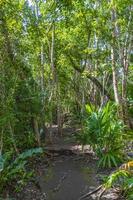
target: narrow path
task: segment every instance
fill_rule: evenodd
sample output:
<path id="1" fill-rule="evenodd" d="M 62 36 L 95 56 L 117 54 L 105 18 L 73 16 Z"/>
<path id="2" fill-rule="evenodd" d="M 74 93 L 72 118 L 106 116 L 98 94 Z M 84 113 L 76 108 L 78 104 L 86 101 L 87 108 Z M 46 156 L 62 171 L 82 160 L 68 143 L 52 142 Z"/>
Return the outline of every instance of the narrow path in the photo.
<path id="1" fill-rule="evenodd" d="M 78 157 L 77 159 L 73 156 L 67 156 L 63 157 L 59 157 L 55 159 L 55 160 L 47 170 L 46 172 L 39 177 L 39 182 L 41 189 L 42 193 L 45 195 L 47 200 L 77 200 L 80 196 L 88 191 L 90 186 L 95 188 L 97 186 L 97 182 L 95 177 L 96 171 L 95 163 L 96 162 L 87 164 L 83 158 L 80 160 Z"/>
<path id="2" fill-rule="evenodd" d="M 90 191 L 95 189 L 99 184 L 99 180 L 97 172 L 97 165 L 92 152 L 90 150 L 89 146 L 85 146 L 85 153 L 82 152 L 82 147 L 76 143 L 73 137 L 70 136 L 71 129 L 68 131 L 66 131 L 63 138 L 55 137 L 52 144 L 48 144 L 44 146 L 44 150 L 45 150 L 53 156 L 51 158 L 47 158 L 44 153 L 44 158 L 40 157 L 32 162 L 31 167 L 35 170 L 35 174 L 34 181 L 30 181 L 22 191 L 16 195 L 16 200 L 78 200 L 80 196 Z M 109 194 L 102 199 L 107 200 L 113 200 L 117 199 L 116 195 L 112 196 Z M 87 198 L 88 200 L 96 199 L 96 194 L 91 197 Z"/>
<path id="3" fill-rule="evenodd" d="M 72 134 L 75 130 L 68 128 L 70 129 L 64 129 L 63 132 L 63 137 L 54 137 L 53 140 L 52 144 L 46 146 L 44 149 L 56 155 L 52 161 L 51 162 L 49 168 L 47 168 L 47 170 L 42 173 L 38 180 L 39 180 L 39 184 L 42 192 L 46 198 L 48 200 L 77 200 L 80 196 L 88 191 L 90 186 L 95 188 L 98 184 L 95 176 L 96 172 L 96 161 L 93 161 L 91 156 L 91 160 L 89 163 L 89 159 L 88 155 L 83 154 L 82 150 L 82 146 L 77 144 Z M 86 153 L 90 154 L 89 150 L 90 152 L 89 146 L 86 146 L 85 149 Z"/>

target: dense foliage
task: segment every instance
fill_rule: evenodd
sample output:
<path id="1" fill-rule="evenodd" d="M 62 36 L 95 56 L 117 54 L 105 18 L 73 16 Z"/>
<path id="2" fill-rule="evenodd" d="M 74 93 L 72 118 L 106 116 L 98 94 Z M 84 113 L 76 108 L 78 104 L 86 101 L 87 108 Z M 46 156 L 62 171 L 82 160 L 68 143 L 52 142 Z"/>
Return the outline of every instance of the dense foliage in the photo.
<path id="1" fill-rule="evenodd" d="M 133 13 L 132 0 L 112 0 L 108 1 L 90 0 L 18 0 L 0 0 L 0 153 L 1 159 L 10 152 L 15 156 L 24 150 L 43 145 L 46 135 L 52 137 L 47 128 L 53 125 L 58 125 L 58 133 L 61 135 L 63 125 L 66 116 L 69 116 L 67 120 L 68 124 L 74 124 L 82 127 L 82 132 L 77 138 L 83 145 L 90 144 L 100 160 L 99 165 L 105 167 L 115 165 L 121 160 L 123 147 L 127 143 L 124 139 L 127 132 L 130 131 L 132 141 L 133 115 L 133 51 L 132 47 L 133 37 L 132 38 Z M 88 106 L 92 104 L 92 108 Z"/>

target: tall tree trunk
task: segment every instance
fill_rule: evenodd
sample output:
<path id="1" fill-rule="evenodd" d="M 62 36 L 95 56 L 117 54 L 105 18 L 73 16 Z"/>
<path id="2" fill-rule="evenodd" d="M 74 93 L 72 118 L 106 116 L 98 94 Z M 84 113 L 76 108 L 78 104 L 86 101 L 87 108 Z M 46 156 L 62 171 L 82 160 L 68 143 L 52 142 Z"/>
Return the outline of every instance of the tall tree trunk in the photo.
<path id="1" fill-rule="evenodd" d="M 38 146 L 41 146 L 40 134 L 38 125 L 38 121 L 37 121 L 36 117 L 33 117 L 33 122 L 34 130 L 36 137 L 36 141 L 37 139 Z"/>
<path id="2" fill-rule="evenodd" d="M 128 31 L 126 32 L 124 48 L 121 49 L 119 43 L 118 36 L 119 38 L 119 30 L 118 26 L 116 22 L 117 21 L 115 5 L 115 1 L 112 0 L 113 4 L 113 7 L 111 12 L 112 30 L 112 46 L 111 50 L 112 66 L 113 83 L 114 95 L 116 103 L 119 105 L 119 117 L 121 117 L 126 125 L 129 126 L 128 114 L 127 101 L 127 85 L 128 67 L 128 61 L 127 56 L 129 52 L 128 45 Z M 121 96 L 119 95 L 118 88 L 118 78 L 116 72 L 116 63 L 118 55 L 117 55 L 116 51 L 118 48 L 117 46 L 119 46 L 119 51 L 120 59 L 121 60 L 119 64 L 121 64 L 123 69 L 122 84 L 122 91 Z M 131 14 L 129 17 L 129 22 L 130 24 L 131 18 L 130 20 Z M 127 25 L 129 26 L 129 24 Z"/>
<path id="3" fill-rule="evenodd" d="M 42 126 L 41 128 L 43 129 L 43 133 L 44 135 L 42 136 L 46 138 L 47 133 L 48 135 L 48 130 L 45 124 L 46 106 L 45 108 L 46 104 L 45 106 L 45 84 L 44 71 L 45 73 L 44 69 L 45 61 L 44 49 L 44 45 L 42 43 L 41 48 L 41 78 L 40 76 L 41 82 L 40 80 L 41 86 L 41 105 L 42 103 L 41 114 L 40 112 L 41 116 L 41 120 Z"/>
<path id="4" fill-rule="evenodd" d="M 125 38 L 124 47 L 122 49 L 120 53 L 121 53 L 121 64 L 123 68 L 122 81 L 122 102 L 123 108 L 122 106 L 123 112 L 123 119 L 125 123 L 128 127 L 131 127 L 130 122 L 130 120 L 128 114 L 127 97 L 127 84 L 128 74 L 129 62 L 131 51 L 132 35 L 129 34 L 131 26 L 132 16 L 132 7 L 130 7 L 129 18 L 128 24 L 127 25 L 127 29 L 125 34 Z"/>
<path id="5" fill-rule="evenodd" d="M 118 90 L 118 85 L 116 71 L 116 62 L 115 58 L 116 60 L 115 56 L 114 47 L 111 49 L 111 53 L 112 65 L 112 70 L 113 84 L 114 95 L 115 101 L 119 106 L 120 103 L 119 95 Z"/>
<path id="6" fill-rule="evenodd" d="M 50 54 L 50 58 L 51 70 L 52 76 L 51 87 L 52 85 L 51 92 L 51 107 L 54 102 L 54 98 L 56 94 L 56 78 L 55 74 L 56 76 L 56 71 L 54 59 L 54 53 L 55 37 L 55 22 L 53 22 L 52 29 L 52 35 Z M 52 132 L 53 116 L 53 110 L 49 111 L 51 112 L 50 115 L 50 136 L 49 134 L 50 138 L 50 142 L 52 142 Z"/>
<path id="7" fill-rule="evenodd" d="M 55 59 L 54 55 L 55 57 L 54 53 L 55 41 L 55 23 L 53 22 L 52 32 L 52 36 L 51 51 L 51 66 L 52 74 L 53 88 L 54 88 L 56 81 L 56 70 L 55 61 L 54 63 Z"/>
<path id="8" fill-rule="evenodd" d="M 115 23 L 116 25 L 116 12 L 114 7 L 113 6 L 111 13 L 112 30 L 112 42 L 111 53 L 112 65 L 112 69 L 113 85 L 114 95 L 115 101 L 119 106 L 120 102 L 120 99 L 118 89 L 118 84 L 117 79 L 116 66 L 117 57 L 116 52 L 117 46 L 116 48 L 117 43 L 116 45 L 117 39 L 117 29 Z"/>
<path id="9" fill-rule="evenodd" d="M 63 112 L 62 114 L 61 104 L 60 95 L 59 86 L 57 86 L 57 119 L 58 131 L 58 135 L 62 136 L 62 131 L 63 125 L 62 121 L 64 120 L 62 120 Z"/>
<path id="10" fill-rule="evenodd" d="M 130 125 L 128 117 L 128 113 L 127 100 L 127 84 L 128 70 L 128 66 L 127 55 L 125 54 L 125 50 L 123 50 L 123 54 L 122 59 L 123 63 L 122 67 L 123 66 L 122 82 L 122 108 L 123 120 L 125 124 L 129 127 L 130 127 Z"/>
<path id="11" fill-rule="evenodd" d="M 44 96 L 45 88 L 44 75 L 44 62 L 45 64 L 44 58 L 45 60 L 44 55 L 44 47 L 42 43 L 41 50 L 41 97 L 43 107 L 44 105 Z"/>

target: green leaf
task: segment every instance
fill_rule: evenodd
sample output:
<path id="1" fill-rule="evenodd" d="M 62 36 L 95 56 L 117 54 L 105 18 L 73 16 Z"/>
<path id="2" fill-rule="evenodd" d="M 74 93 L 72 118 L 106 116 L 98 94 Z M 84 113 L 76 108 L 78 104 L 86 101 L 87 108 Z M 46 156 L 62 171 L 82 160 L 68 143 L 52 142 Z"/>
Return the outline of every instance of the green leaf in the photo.
<path id="1" fill-rule="evenodd" d="M 86 110 L 90 115 L 93 111 L 94 113 L 94 109 L 95 110 L 93 105 L 92 104 L 88 104 L 84 107 L 86 107 Z"/>

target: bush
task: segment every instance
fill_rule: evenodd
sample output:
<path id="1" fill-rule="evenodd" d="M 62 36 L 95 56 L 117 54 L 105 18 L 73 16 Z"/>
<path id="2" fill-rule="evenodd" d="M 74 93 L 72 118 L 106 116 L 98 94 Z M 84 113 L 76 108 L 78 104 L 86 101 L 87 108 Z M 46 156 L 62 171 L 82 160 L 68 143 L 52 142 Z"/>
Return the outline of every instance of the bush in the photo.
<path id="1" fill-rule="evenodd" d="M 132 200 L 133 198 L 133 176 L 131 172 L 127 170 L 117 170 L 107 177 L 107 179 L 104 184 L 104 187 L 107 189 L 114 187 L 119 187 L 120 194 L 127 200 Z"/>
<path id="2" fill-rule="evenodd" d="M 82 145 L 89 144 L 90 144 L 93 149 L 98 157 L 99 159 L 99 166 L 106 167 L 117 166 L 117 164 L 121 161 L 122 161 L 123 138 L 122 133 L 123 133 L 123 129 L 124 127 L 122 122 L 116 118 L 116 115 L 117 109 L 115 105 L 109 102 L 104 107 L 97 109 L 92 105 L 86 105 L 86 118 L 84 122 L 84 126 L 83 131 L 78 137 L 77 139 L 79 140 Z"/>
<path id="3" fill-rule="evenodd" d="M 9 183 L 15 179 L 21 179 L 21 180 L 26 177 L 25 164 L 26 166 L 27 160 L 25 159 L 32 157 L 32 156 L 43 152 L 42 149 L 43 148 L 35 148 L 26 151 L 18 155 L 18 156 L 13 162 L 12 160 L 13 152 L 8 152 L 3 155 L 0 155 L 0 191 L 1 193 L 5 186 L 9 185 Z"/>

